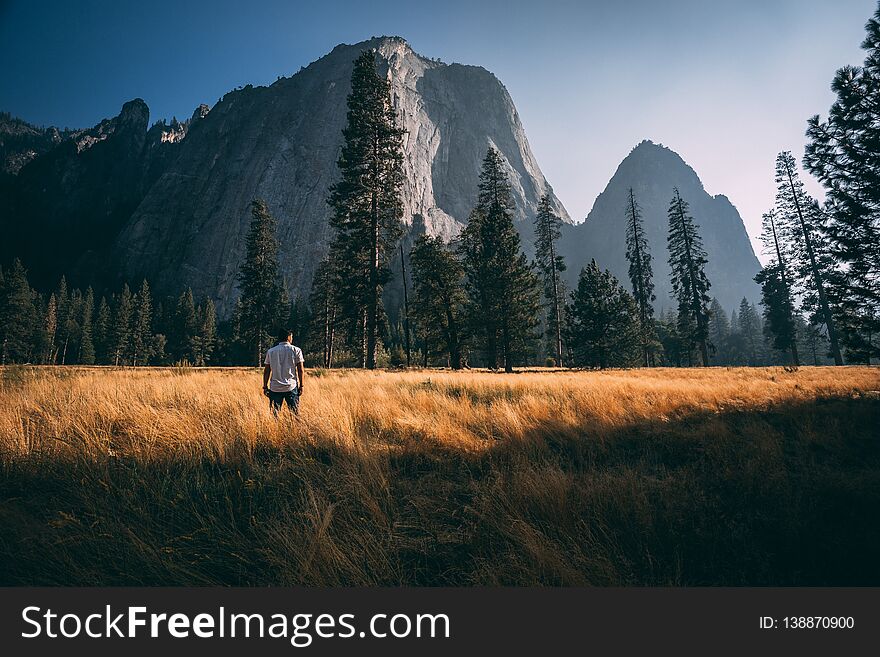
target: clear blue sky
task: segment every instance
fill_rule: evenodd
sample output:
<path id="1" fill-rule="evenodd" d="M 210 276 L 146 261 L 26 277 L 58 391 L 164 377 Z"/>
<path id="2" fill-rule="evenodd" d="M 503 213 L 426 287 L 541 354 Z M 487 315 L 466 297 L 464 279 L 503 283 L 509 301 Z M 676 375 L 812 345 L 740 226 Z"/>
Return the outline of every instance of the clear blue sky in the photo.
<path id="1" fill-rule="evenodd" d="M 826 112 L 833 98 L 828 86 L 837 67 L 862 62 L 863 25 L 876 7 L 876 0 L 739 0 L 735 2 L 689 0 L 592 2 L 585 0 L 480 1 L 436 0 L 269 2 L 45 2 L 0 0 L 0 108 L 37 124 L 84 127 L 116 114 L 124 101 L 142 96 L 151 108 L 152 119 L 189 116 L 198 103 L 212 104 L 227 91 L 241 84 L 267 84 L 293 73 L 340 43 L 353 43 L 377 35 L 401 35 L 422 55 L 483 66 L 496 74 L 511 92 L 541 167 L 574 218 L 583 219 L 620 161 L 641 139 L 648 138 L 677 150 L 697 171 L 710 194 L 725 193 L 740 210 L 752 237 L 758 234 L 761 214 L 773 202 L 773 161 L 778 150 L 789 149 L 800 159 L 806 118 Z"/>

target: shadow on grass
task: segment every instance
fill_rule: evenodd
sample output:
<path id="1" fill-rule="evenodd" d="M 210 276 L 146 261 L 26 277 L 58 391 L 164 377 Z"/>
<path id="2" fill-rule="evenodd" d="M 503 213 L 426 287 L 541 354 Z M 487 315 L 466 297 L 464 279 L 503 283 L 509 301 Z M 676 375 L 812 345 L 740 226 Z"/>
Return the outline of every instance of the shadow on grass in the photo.
<path id="1" fill-rule="evenodd" d="M 551 419 L 531 429 L 524 439 L 495 441 L 479 454 L 456 450 L 429 436 L 397 436 L 392 450 L 352 450 L 312 440 L 293 441 L 283 446 L 237 440 L 223 460 L 31 459 L 4 463 L 0 493 L 0 584 L 12 585 L 880 585 L 880 438 L 880 400 L 833 398 L 802 404 L 782 404 L 763 411 L 694 414 L 671 421 L 654 421 L 617 428 L 571 425 Z"/>

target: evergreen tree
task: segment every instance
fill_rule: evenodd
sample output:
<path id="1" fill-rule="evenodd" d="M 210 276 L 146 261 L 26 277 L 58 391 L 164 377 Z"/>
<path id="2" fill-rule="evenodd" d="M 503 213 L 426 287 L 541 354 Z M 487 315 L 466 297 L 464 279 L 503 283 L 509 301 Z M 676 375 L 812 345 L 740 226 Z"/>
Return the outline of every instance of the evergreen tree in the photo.
<path id="1" fill-rule="evenodd" d="M 337 269 L 334 265 L 334 261 L 327 257 L 319 265 L 314 276 L 310 298 L 310 305 L 313 311 L 313 326 L 312 339 L 316 351 L 320 350 L 322 357 L 322 365 L 326 368 L 332 367 L 334 352 L 338 340 L 337 331 L 341 306 L 339 299 L 339 292 L 341 288 Z"/>
<path id="2" fill-rule="evenodd" d="M 28 362 L 32 357 L 32 342 L 35 329 L 35 294 L 28 282 L 26 270 L 20 261 L 16 259 L 9 270 L 2 273 L 2 287 L 0 287 L 0 364 Z"/>
<path id="3" fill-rule="evenodd" d="M 174 361 L 186 361 L 194 364 L 196 360 L 196 342 L 199 331 L 197 313 L 191 289 L 187 288 L 178 298 L 175 307 L 172 329 L 168 334 L 170 355 Z"/>
<path id="4" fill-rule="evenodd" d="M 817 366 L 826 364 L 826 356 L 828 352 L 828 344 L 827 339 L 820 326 L 813 324 L 809 324 L 798 314 L 795 319 L 797 325 L 798 347 L 799 353 L 804 355 L 813 365 Z"/>
<path id="5" fill-rule="evenodd" d="M 629 188 L 626 210 L 626 257 L 629 263 L 629 275 L 635 300 L 639 308 L 639 319 L 643 361 L 644 367 L 653 365 L 653 353 L 657 340 L 653 316 L 654 314 L 653 303 L 655 299 L 651 258 L 648 241 L 645 232 L 640 208 L 635 197 L 633 188 Z"/>
<path id="6" fill-rule="evenodd" d="M 602 368 L 631 366 L 638 361 L 641 344 L 639 309 L 634 299 L 608 270 L 601 271 L 594 260 L 580 272 L 577 288 L 571 294 L 571 301 L 566 313 L 568 320 L 567 334 L 569 343 L 572 347 L 577 365 Z"/>
<path id="7" fill-rule="evenodd" d="M 67 352 L 74 328 L 74 310 L 70 294 L 67 286 L 66 279 L 63 275 L 59 282 L 58 288 L 55 294 L 57 307 L 57 361 L 62 365 L 66 364 L 67 356 Z"/>
<path id="8" fill-rule="evenodd" d="M 240 293 L 237 322 L 239 326 L 239 335 L 250 355 L 250 362 L 259 366 L 276 330 L 288 313 L 288 308 L 283 305 L 284 294 L 279 273 L 278 257 L 279 243 L 276 234 L 276 222 L 264 201 L 256 198 L 252 203 L 252 219 L 246 242 L 246 257 L 240 268 L 238 278 Z"/>
<path id="9" fill-rule="evenodd" d="M 880 206 L 880 77 L 880 6 L 866 26 L 866 37 L 862 44 L 867 56 L 862 67 L 846 66 L 837 71 L 831 87 L 837 97 L 823 123 L 817 115 L 809 119 L 804 165 L 826 188 L 826 220 L 821 227 L 835 257 L 842 264 L 840 276 L 830 281 L 829 299 L 844 316 L 840 339 L 846 346 L 848 359 L 851 350 L 862 351 L 869 363 L 871 356 L 880 357 L 880 341 L 867 338 L 880 334 Z"/>
<path id="10" fill-rule="evenodd" d="M 479 339 L 489 368 L 497 368 L 501 359 L 505 372 L 512 372 L 514 359 L 524 357 L 533 339 L 540 305 L 540 285 L 521 248 L 519 235 L 513 224 L 513 204 L 509 182 L 501 156 L 495 149 L 490 148 L 484 160 L 480 177 L 478 203 L 459 239 L 458 250 L 466 275 L 466 287 L 470 302 L 470 315 L 475 337 Z"/>
<path id="11" fill-rule="evenodd" d="M 721 364 L 726 364 L 729 358 L 728 349 L 728 344 L 730 333 L 730 323 L 726 313 L 717 298 L 713 298 L 709 310 L 709 328 L 708 335 L 710 343 L 714 351 L 715 361 Z"/>
<path id="12" fill-rule="evenodd" d="M 553 211 L 549 196 L 545 193 L 540 200 L 534 223 L 535 231 L 536 262 L 543 279 L 545 298 L 548 304 L 547 332 L 552 341 L 554 355 L 557 366 L 563 366 L 563 346 L 562 342 L 563 312 L 565 305 L 565 290 L 559 274 L 567 269 L 563 257 L 558 254 L 556 243 L 561 236 L 562 219 Z"/>
<path id="13" fill-rule="evenodd" d="M 80 325 L 81 329 L 78 362 L 84 365 L 93 365 L 96 358 L 92 325 L 94 310 L 94 293 L 91 287 L 89 287 L 84 298 L 81 311 Z"/>
<path id="14" fill-rule="evenodd" d="M 94 325 L 93 336 L 95 347 L 96 357 L 96 361 L 101 364 L 108 364 L 112 362 L 113 348 L 113 322 L 110 307 L 103 295 L 99 302 Z"/>
<path id="15" fill-rule="evenodd" d="M 369 369 L 375 369 L 382 312 L 381 303 L 382 286 L 391 278 L 388 263 L 402 233 L 401 220 L 403 209 L 401 194 L 403 180 L 403 130 L 397 127 L 395 110 L 392 102 L 389 82 L 376 72 L 375 51 L 367 50 L 355 60 L 348 99 L 347 127 L 343 130 L 344 144 L 337 164 L 341 178 L 331 189 L 329 203 L 334 211 L 331 222 L 337 234 L 331 249 L 340 254 L 340 260 L 351 269 L 342 280 L 351 282 L 352 314 L 363 318 L 364 365 Z"/>
<path id="16" fill-rule="evenodd" d="M 747 299 L 743 298 L 740 304 L 738 316 L 739 332 L 743 344 L 745 363 L 750 366 L 757 366 L 763 364 L 762 331 L 760 319 L 754 307 Z"/>
<path id="17" fill-rule="evenodd" d="M 131 327 L 133 315 L 133 299 L 128 285 L 124 284 L 121 293 L 116 297 L 111 330 L 112 339 L 113 357 L 112 362 L 116 367 L 125 364 L 131 352 Z"/>
<path id="18" fill-rule="evenodd" d="M 668 210 L 669 228 L 668 238 L 669 260 L 673 292 L 678 302 L 679 332 L 687 338 L 690 344 L 698 346 L 702 365 L 706 367 L 709 363 L 708 347 L 707 342 L 708 338 L 709 298 L 707 293 L 710 285 L 704 271 L 707 260 L 697 226 L 689 213 L 688 203 L 681 198 L 679 191 L 676 187 Z"/>
<path id="19" fill-rule="evenodd" d="M 204 366 L 208 364 L 216 347 L 217 335 L 215 305 L 209 297 L 203 305 L 198 306 L 196 316 L 196 325 L 197 331 L 194 341 L 193 356 L 195 365 Z"/>
<path id="20" fill-rule="evenodd" d="M 134 308 L 133 319 L 131 330 L 131 365 L 147 365 L 150 359 L 156 350 L 155 340 L 152 328 L 152 299 L 148 283 L 145 279 L 140 290 L 135 296 L 133 304 Z"/>
<path id="21" fill-rule="evenodd" d="M 664 363 L 668 366 L 681 367 L 684 363 L 685 351 L 690 352 L 690 349 L 685 349 L 684 342 L 679 332 L 678 322 L 678 318 L 676 313 L 670 309 L 659 318 L 655 324 L 656 330 L 661 347 L 662 345 Z"/>
<path id="22" fill-rule="evenodd" d="M 827 246 L 821 238 L 823 215 L 817 204 L 806 192 L 796 170 L 795 161 L 791 153 L 786 151 L 779 154 L 776 163 L 776 180 L 778 187 L 776 199 L 776 219 L 779 231 L 791 248 L 793 274 L 804 293 L 804 306 L 824 323 L 827 331 L 835 364 L 843 365 L 834 319 L 826 290 L 826 283 L 833 267 Z"/>
<path id="23" fill-rule="evenodd" d="M 787 282 L 782 266 L 778 264 L 768 264 L 754 277 L 761 287 L 762 293 L 762 303 L 764 307 L 764 332 L 775 349 L 781 352 L 790 351 L 792 364 L 796 366 L 800 364 L 797 346 L 797 327 L 792 309 L 791 296 L 791 290 Z"/>
<path id="24" fill-rule="evenodd" d="M 414 289 L 412 309 L 414 318 L 425 333 L 429 335 L 428 341 L 447 355 L 450 368 L 462 369 L 465 340 L 463 310 L 466 300 L 463 288 L 464 269 L 440 237 L 431 237 L 422 235 L 416 240 L 410 256 Z"/>
<path id="25" fill-rule="evenodd" d="M 44 326 L 44 336 L 42 341 L 44 348 L 44 354 L 41 362 L 47 364 L 54 364 L 55 360 L 55 343 L 57 332 L 58 319 L 57 304 L 55 293 L 51 293 L 46 308 Z"/>
<path id="26" fill-rule="evenodd" d="M 799 366 L 795 297 L 796 293 L 790 271 L 792 247 L 781 239 L 777 229 L 775 211 L 771 211 L 763 215 L 762 238 L 766 253 L 770 255 L 770 261 L 754 279 L 762 286 L 762 297 L 765 308 L 764 316 L 766 321 L 765 329 L 775 349 L 791 352 L 792 362 L 795 366 Z"/>

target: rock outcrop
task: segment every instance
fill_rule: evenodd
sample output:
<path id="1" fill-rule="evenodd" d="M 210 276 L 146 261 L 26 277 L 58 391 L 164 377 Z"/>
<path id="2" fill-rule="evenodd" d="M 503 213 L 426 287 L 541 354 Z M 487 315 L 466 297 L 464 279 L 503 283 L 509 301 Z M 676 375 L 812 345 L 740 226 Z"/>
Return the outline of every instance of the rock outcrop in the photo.
<path id="1" fill-rule="evenodd" d="M 417 215 L 430 233 L 450 238 L 459 232 L 475 202 L 479 167 L 489 145 L 496 147 L 509 164 L 519 220 L 530 218 L 542 193 L 553 193 L 536 163 L 509 93 L 492 74 L 479 67 L 440 63 L 417 55 L 403 39 L 392 37 L 341 46 L 291 77 L 281 79 L 268 87 L 247 87 L 228 93 L 181 143 L 180 153 L 144 198 L 117 240 L 118 264 L 129 280 L 146 275 L 160 292 L 171 293 L 183 286 L 191 286 L 196 296 L 213 296 L 221 315 L 228 315 L 237 296 L 236 273 L 243 257 L 253 198 L 264 198 L 279 223 L 281 267 L 293 296 L 308 292 L 314 271 L 329 244 L 327 193 L 337 176 L 336 162 L 341 144 L 353 61 L 364 48 L 377 49 L 381 73 L 388 76 L 400 123 L 406 129 L 405 156 L 404 221 L 410 225 Z M 557 210 L 568 219 L 564 206 L 555 199 Z"/>

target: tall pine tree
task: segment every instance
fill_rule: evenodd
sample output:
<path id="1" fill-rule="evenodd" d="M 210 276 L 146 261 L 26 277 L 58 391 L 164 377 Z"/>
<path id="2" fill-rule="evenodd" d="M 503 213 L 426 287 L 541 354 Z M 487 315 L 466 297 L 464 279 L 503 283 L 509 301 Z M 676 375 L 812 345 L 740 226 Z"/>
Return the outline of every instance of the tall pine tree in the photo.
<path id="1" fill-rule="evenodd" d="M 414 296 L 412 305 L 413 315 L 424 333 L 429 335 L 427 342 L 442 348 L 452 369 L 461 369 L 463 365 L 465 334 L 463 310 L 466 301 L 463 289 L 464 269 L 440 237 L 420 236 L 415 242 L 410 256 L 414 289 Z"/>
<path id="2" fill-rule="evenodd" d="M 155 343 L 153 331 L 152 297 L 148 283 L 145 278 L 139 291 L 135 296 L 133 302 L 134 310 L 131 331 L 131 362 L 132 366 L 147 365 L 155 352 Z"/>
<path id="3" fill-rule="evenodd" d="M 639 361 L 641 344 L 639 311 L 634 299 L 608 270 L 601 271 L 594 260 L 580 272 L 577 288 L 572 292 L 571 299 L 566 315 L 568 319 L 567 334 L 577 365 L 602 368 L 630 366 Z"/>
<path id="4" fill-rule="evenodd" d="M 263 200 L 257 199 L 252 202 L 252 219 L 246 242 L 246 257 L 240 268 L 238 278 L 240 294 L 236 320 L 239 327 L 239 336 L 250 356 L 251 362 L 259 366 L 281 321 L 287 317 L 288 309 L 283 303 L 284 297 L 278 262 L 279 243 L 276 233 L 276 221 Z"/>
<path id="5" fill-rule="evenodd" d="M 563 345 L 562 341 L 563 321 L 563 313 L 565 306 L 565 291 L 560 275 L 566 268 L 564 257 L 558 254 L 557 242 L 561 236 L 562 219 L 553 211 L 549 196 L 545 193 L 540 200 L 534 223 L 535 227 L 535 240 L 536 262 L 543 279 L 544 293 L 548 306 L 547 332 L 552 341 L 556 365 L 563 366 Z"/>
<path id="6" fill-rule="evenodd" d="M 348 296 L 353 302 L 353 313 L 361 319 L 364 349 L 363 363 L 369 370 L 376 367 L 380 322 L 382 318 L 381 297 L 382 286 L 391 278 L 388 264 L 402 233 L 401 219 L 403 210 L 401 195 L 403 180 L 403 130 L 397 126 L 396 113 L 392 102 L 389 82 L 377 73 L 375 50 L 364 51 L 355 61 L 348 100 L 347 127 L 343 130 L 344 144 L 337 164 L 341 178 L 331 189 L 329 203 L 334 211 L 330 221 L 337 234 L 331 249 L 339 254 L 339 262 L 345 262 L 348 268 L 344 279 L 350 287 Z"/>
<path id="7" fill-rule="evenodd" d="M 86 292 L 82 307 L 80 325 L 81 329 L 79 357 L 78 358 L 80 364 L 87 365 L 94 365 L 96 358 L 93 334 L 94 292 L 90 286 Z"/>
<path id="8" fill-rule="evenodd" d="M 651 258 L 648 242 L 645 232 L 640 208 L 635 197 L 634 190 L 630 187 L 625 211 L 626 221 L 626 257 L 629 263 L 629 275 L 632 286 L 633 294 L 639 309 L 639 326 L 643 363 L 646 368 L 652 365 L 657 338 L 655 328 L 653 303 L 655 299 Z"/>
<path id="9" fill-rule="evenodd" d="M 134 313 L 133 300 L 130 289 L 125 283 L 121 292 L 116 298 L 111 328 L 113 356 L 113 365 L 118 366 L 125 364 L 131 352 L 131 326 Z"/>
<path id="10" fill-rule="evenodd" d="M 679 328 L 682 336 L 686 336 L 692 346 L 698 346 L 702 365 L 709 366 L 708 344 L 708 325 L 709 313 L 708 308 L 710 283 L 704 272 L 707 258 L 697 226 L 689 213 L 688 203 L 682 197 L 676 187 L 668 211 L 669 228 L 668 237 L 669 261 L 673 291 L 678 303 Z"/>
<path id="11" fill-rule="evenodd" d="M 804 296 L 804 305 L 823 322 L 827 330 L 833 359 L 838 366 L 843 364 L 837 336 L 835 321 L 829 301 L 826 286 L 833 269 L 833 264 L 821 231 L 824 217 L 818 205 L 806 192 L 797 172 L 794 157 L 787 151 L 778 154 L 776 164 L 776 182 L 778 186 L 776 200 L 776 215 L 777 227 L 791 248 L 793 273 Z"/>
<path id="12" fill-rule="evenodd" d="M 334 354 L 338 338 L 337 331 L 340 323 L 341 307 L 339 296 L 341 285 L 339 278 L 339 271 L 331 255 L 320 263 L 316 271 L 309 300 L 313 315 L 312 319 L 313 329 L 311 338 L 315 351 L 320 350 L 322 357 L 322 365 L 326 368 L 332 367 Z"/>
<path id="13" fill-rule="evenodd" d="M 778 263 L 765 265 L 755 277 L 762 289 L 762 304 L 764 308 L 764 332 L 775 349 L 782 352 L 790 351 L 792 364 L 797 367 L 800 363 L 797 345 L 798 340 L 797 327 L 791 305 L 791 290 L 787 283 L 783 268 Z"/>
<path id="14" fill-rule="evenodd" d="M 521 249 L 520 237 L 513 223 L 513 205 L 509 180 L 501 156 L 494 148 L 490 148 L 483 162 L 480 178 L 478 203 L 459 239 L 458 250 L 466 275 L 466 287 L 470 300 L 471 324 L 484 352 L 487 365 L 495 369 L 501 364 L 507 372 L 512 372 L 515 359 L 523 360 L 533 340 L 540 304 L 540 284 Z"/>
<path id="15" fill-rule="evenodd" d="M 2 272 L 0 287 L 0 364 L 19 363 L 28 362 L 33 356 L 33 336 L 36 328 L 35 323 L 36 308 L 35 304 L 36 294 L 29 284 L 26 270 L 20 261 L 16 259 L 9 270 Z"/>
<path id="16" fill-rule="evenodd" d="M 799 366 L 797 330 L 795 303 L 795 292 L 792 286 L 789 265 L 791 250 L 785 242 L 780 240 L 779 232 L 776 227 L 775 210 L 763 215 L 762 239 L 766 251 L 770 257 L 770 262 L 754 277 L 762 289 L 762 302 L 764 306 L 765 330 L 769 335 L 775 349 L 791 352 L 792 364 Z"/>
<path id="17" fill-rule="evenodd" d="M 804 165 L 826 188 L 826 222 L 820 227 L 830 243 L 834 256 L 842 265 L 840 275 L 829 281 L 829 295 L 843 317 L 840 336 L 848 351 L 858 351 L 870 362 L 871 357 L 880 357 L 880 6 L 866 25 L 866 37 L 862 44 L 866 56 L 862 67 L 845 66 L 836 72 L 831 87 L 837 97 L 824 122 L 816 115 L 809 120 Z"/>

